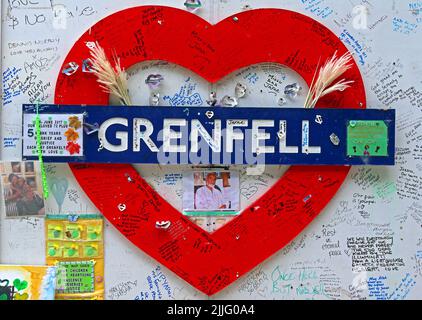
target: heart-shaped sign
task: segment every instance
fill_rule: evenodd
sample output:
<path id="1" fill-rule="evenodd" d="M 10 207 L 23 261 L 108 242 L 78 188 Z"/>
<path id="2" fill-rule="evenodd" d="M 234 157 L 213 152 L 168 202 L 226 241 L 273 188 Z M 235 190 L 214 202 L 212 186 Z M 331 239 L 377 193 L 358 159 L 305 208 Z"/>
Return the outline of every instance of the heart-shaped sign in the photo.
<path id="1" fill-rule="evenodd" d="M 214 294 L 225 287 L 282 248 L 301 232 L 321 211 L 335 194 L 348 174 L 350 168 L 324 166 L 314 167 L 292 166 L 267 193 L 233 220 L 212 234 L 207 233 L 175 209 L 146 183 L 131 165 L 73 164 L 71 168 L 78 182 L 95 205 L 116 228 L 138 247 L 200 290 L 209 295 Z M 275 9 L 249 10 L 227 18 L 214 26 L 193 14 L 174 8 L 155 6 L 143 6 L 129 9 L 113 14 L 94 25 L 76 43 L 65 60 L 63 69 L 72 62 L 79 64 L 90 56 L 89 47 L 97 40 L 111 58 L 115 51 L 125 69 L 145 60 L 164 60 L 186 67 L 211 82 L 216 82 L 224 76 L 240 68 L 262 62 L 275 62 L 285 65 L 299 73 L 309 85 L 320 61 L 324 62 L 336 52 L 340 55 L 348 51 L 336 35 L 319 23 L 306 16 L 290 11 Z M 70 76 L 61 72 L 57 82 L 55 99 L 57 104 L 108 104 L 108 95 L 102 91 L 92 74 L 77 72 Z M 350 69 L 344 77 L 355 81 L 353 87 L 342 93 L 334 93 L 319 101 L 320 106 L 336 108 L 366 108 L 366 100 L 363 82 L 357 64 Z M 167 229 L 155 227 L 161 221 L 167 221 L 171 224 Z"/>

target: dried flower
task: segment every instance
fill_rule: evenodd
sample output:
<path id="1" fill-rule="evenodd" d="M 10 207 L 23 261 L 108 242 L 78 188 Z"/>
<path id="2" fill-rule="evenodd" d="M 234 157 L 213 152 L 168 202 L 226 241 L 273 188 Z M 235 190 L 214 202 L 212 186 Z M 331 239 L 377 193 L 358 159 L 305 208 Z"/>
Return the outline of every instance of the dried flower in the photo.
<path id="1" fill-rule="evenodd" d="M 114 68 L 108 59 L 103 48 L 98 43 L 90 48 L 92 60 L 92 71 L 97 77 L 102 89 L 106 92 L 114 95 L 119 98 L 123 105 L 132 105 L 132 103 L 129 94 L 126 71 L 121 67 L 120 60 L 117 56 L 114 56 L 114 62 L 115 66 Z"/>
<path id="2" fill-rule="evenodd" d="M 355 81 L 347 81 L 343 79 L 334 84 L 332 83 L 352 67 L 351 60 L 352 62 L 352 57 L 350 53 L 346 53 L 338 59 L 337 56 L 337 50 L 331 59 L 326 62 L 325 65 L 320 68 L 319 73 L 317 79 L 314 79 L 318 71 L 317 69 L 313 78 L 305 103 L 305 108 L 314 108 L 319 99 L 330 93 L 337 91 L 343 91 L 350 87 L 350 85 Z"/>

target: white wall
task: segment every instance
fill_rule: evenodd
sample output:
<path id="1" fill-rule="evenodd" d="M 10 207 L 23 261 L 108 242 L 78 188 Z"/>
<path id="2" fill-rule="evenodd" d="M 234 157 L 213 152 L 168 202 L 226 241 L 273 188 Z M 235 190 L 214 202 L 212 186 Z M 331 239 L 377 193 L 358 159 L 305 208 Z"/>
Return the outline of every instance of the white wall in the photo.
<path id="1" fill-rule="evenodd" d="M 226 299 L 366 299 L 374 299 L 376 295 L 391 298 L 422 299 L 422 206 L 420 186 L 422 182 L 422 145 L 421 141 L 422 94 L 422 0 L 416 0 L 346 0 L 295 0 L 277 1 L 203 0 L 204 6 L 197 14 L 214 23 L 239 11 L 247 3 L 253 8 L 268 7 L 283 8 L 303 13 L 323 23 L 339 36 L 346 30 L 357 41 L 354 47 L 347 45 L 352 52 L 359 52 L 364 58 L 360 68 L 365 82 L 369 108 L 397 108 L 397 163 L 395 167 L 354 167 L 340 191 L 315 221 L 289 245 L 213 298 Z M 34 0 L 28 5 L 26 0 L 2 0 L 3 38 L 2 69 L 17 67 L 24 75 L 32 72 L 48 87 L 45 93 L 45 102 L 53 103 L 55 80 L 65 56 L 79 36 L 100 19 L 112 13 L 131 6 L 146 4 L 158 4 L 183 8 L 183 1 L 97 0 Z M 143 253 L 107 223 L 105 245 L 106 299 L 131 299 L 152 294 L 156 289 L 149 289 L 148 280 L 159 267 L 172 291 L 168 294 L 162 277 L 158 285 L 164 299 L 193 299 L 206 297 Z M 45 264 L 43 219 L 6 220 L 3 213 L 0 220 L 0 263 Z M 176 66 L 148 63 L 146 68 L 131 68 L 130 92 L 137 92 L 134 100 L 139 104 L 148 104 L 148 92 L 143 81 L 149 73 L 159 72 L 165 76 L 164 94 L 171 96 L 178 92 L 188 76 L 205 102 L 211 86 L 189 71 Z M 233 92 L 236 81 L 252 69 L 262 79 L 250 87 L 252 94 L 241 102 L 243 106 L 254 105 L 270 106 L 276 103 L 273 97 L 257 93 L 264 87 L 265 76 L 269 73 L 286 75 L 285 84 L 301 80 L 291 71 L 273 65 L 270 70 L 260 65 L 230 76 L 217 85 L 219 96 Z M 96 209 L 83 193 L 66 165 L 47 165 L 48 175 L 69 180 L 70 184 L 62 211 L 66 213 L 98 213 Z M 177 208 L 181 209 L 181 179 L 174 186 L 168 178 L 171 173 L 181 173 L 182 168 L 168 167 L 136 166 L 144 177 Z M 243 208 L 259 197 L 281 176 L 285 168 L 269 167 L 260 179 L 245 174 L 245 168 L 241 168 L 241 202 Z M 20 137 L 20 104 L 28 102 L 28 96 L 21 94 L 13 98 L 13 102 L 2 107 L 2 137 Z M 54 28 L 52 3 L 64 5 L 71 14 L 64 29 Z M 368 29 L 355 29 L 353 8 L 362 4 L 369 8 Z M 20 146 L 4 148 L 2 138 L 2 159 L 11 161 L 20 158 Z M 366 258 L 374 271 L 352 270 L 352 264 Z M 58 207 L 53 196 L 47 202 L 47 213 L 57 213 Z M 40 23 L 31 26 L 25 23 L 25 15 L 32 21 L 37 15 Z M 371 259 L 378 253 L 380 260 Z M 38 62 L 41 67 L 34 66 L 32 62 Z"/>

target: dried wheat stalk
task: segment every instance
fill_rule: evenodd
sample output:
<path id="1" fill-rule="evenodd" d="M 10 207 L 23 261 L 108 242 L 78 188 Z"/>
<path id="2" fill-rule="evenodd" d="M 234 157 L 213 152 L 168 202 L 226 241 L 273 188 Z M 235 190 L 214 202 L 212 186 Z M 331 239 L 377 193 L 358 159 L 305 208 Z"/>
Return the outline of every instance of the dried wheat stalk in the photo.
<path id="1" fill-rule="evenodd" d="M 101 87 L 104 91 L 118 97 L 123 105 L 132 105 L 132 103 L 129 94 L 127 78 L 127 74 L 125 70 L 121 68 L 120 59 L 116 56 L 114 56 L 114 62 L 115 66 L 114 68 L 108 59 L 103 48 L 97 43 L 91 49 L 90 47 L 91 52 L 92 70 L 97 77 Z"/>
<path id="2" fill-rule="evenodd" d="M 316 70 L 315 74 L 313 79 L 305 102 L 305 108 L 314 108 L 319 99 L 326 95 L 336 91 L 343 91 L 350 87 L 350 85 L 355 81 L 347 81 L 343 79 L 333 84 L 333 82 L 337 79 L 352 67 L 351 60 L 352 62 L 352 57 L 350 53 L 346 53 L 338 59 L 337 56 L 337 52 L 335 52 L 332 58 L 329 60 L 320 68 L 319 73 L 317 78 L 315 79 L 318 70 Z"/>

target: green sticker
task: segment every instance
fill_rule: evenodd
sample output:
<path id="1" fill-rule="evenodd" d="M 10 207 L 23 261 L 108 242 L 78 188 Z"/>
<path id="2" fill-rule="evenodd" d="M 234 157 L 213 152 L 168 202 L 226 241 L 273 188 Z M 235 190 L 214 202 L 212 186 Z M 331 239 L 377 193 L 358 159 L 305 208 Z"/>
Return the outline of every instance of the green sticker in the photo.
<path id="1" fill-rule="evenodd" d="M 87 257 L 91 257 L 98 256 L 98 250 L 93 246 L 89 245 L 84 247 L 84 255 Z"/>
<path id="2" fill-rule="evenodd" d="M 350 120 L 347 129 L 347 156 L 366 156 L 370 157 L 377 156 L 388 156 L 388 128 L 384 121 L 366 121 Z"/>
<path id="3" fill-rule="evenodd" d="M 93 240 L 97 239 L 98 236 L 97 233 L 93 232 L 91 233 L 89 233 L 89 237 L 92 241 Z"/>
<path id="4" fill-rule="evenodd" d="M 77 240 L 81 238 L 81 232 L 78 225 L 68 225 L 67 227 L 66 225 L 66 230 L 65 234 L 68 239 Z"/>
<path id="5" fill-rule="evenodd" d="M 59 242 L 48 242 L 47 246 L 48 248 L 47 253 L 49 257 L 60 257 L 64 254 L 63 253 L 62 247 L 61 247 Z"/>
<path id="6" fill-rule="evenodd" d="M 80 256 L 79 250 L 79 246 L 74 245 L 69 243 L 64 245 L 63 256 L 65 258 L 76 258 Z"/>
<path id="7" fill-rule="evenodd" d="M 55 225 L 49 225 L 48 230 L 48 239 L 61 239 L 62 237 L 62 232 L 60 227 Z"/>
<path id="8" fill-rule="evenodd" d="M 88 226 L 87 229 L 87 233 L 88 239 L 93 240 L 100 240 L 101 238 L 101 227 L 99 226 Z"/>
<path id="9" fill-rule="evenodd" d="M 58 269 L 61 271 L 58 274 L 56 291 L 59 293 L 73 294 L 74 293 L 90 293 L 94 292 L 94 261 L 75 261 L 71 262 L 58 262 Z"/>
<path id="10" fill-rule="evenodd" d="M 213 216 L 217 217 L 228 216 L 236 216 L 240 214 L 240 212 L 232 211 L 183 211 L 183 214 L 186 216 L 193 216 L 198 217 Z"/>
<path id="11" fill-rule="evenodd" d="M 48 251 L 48 255 L 53 257 L 56 256 L 56 249 L 54 247 L 50 247 Z"/>

